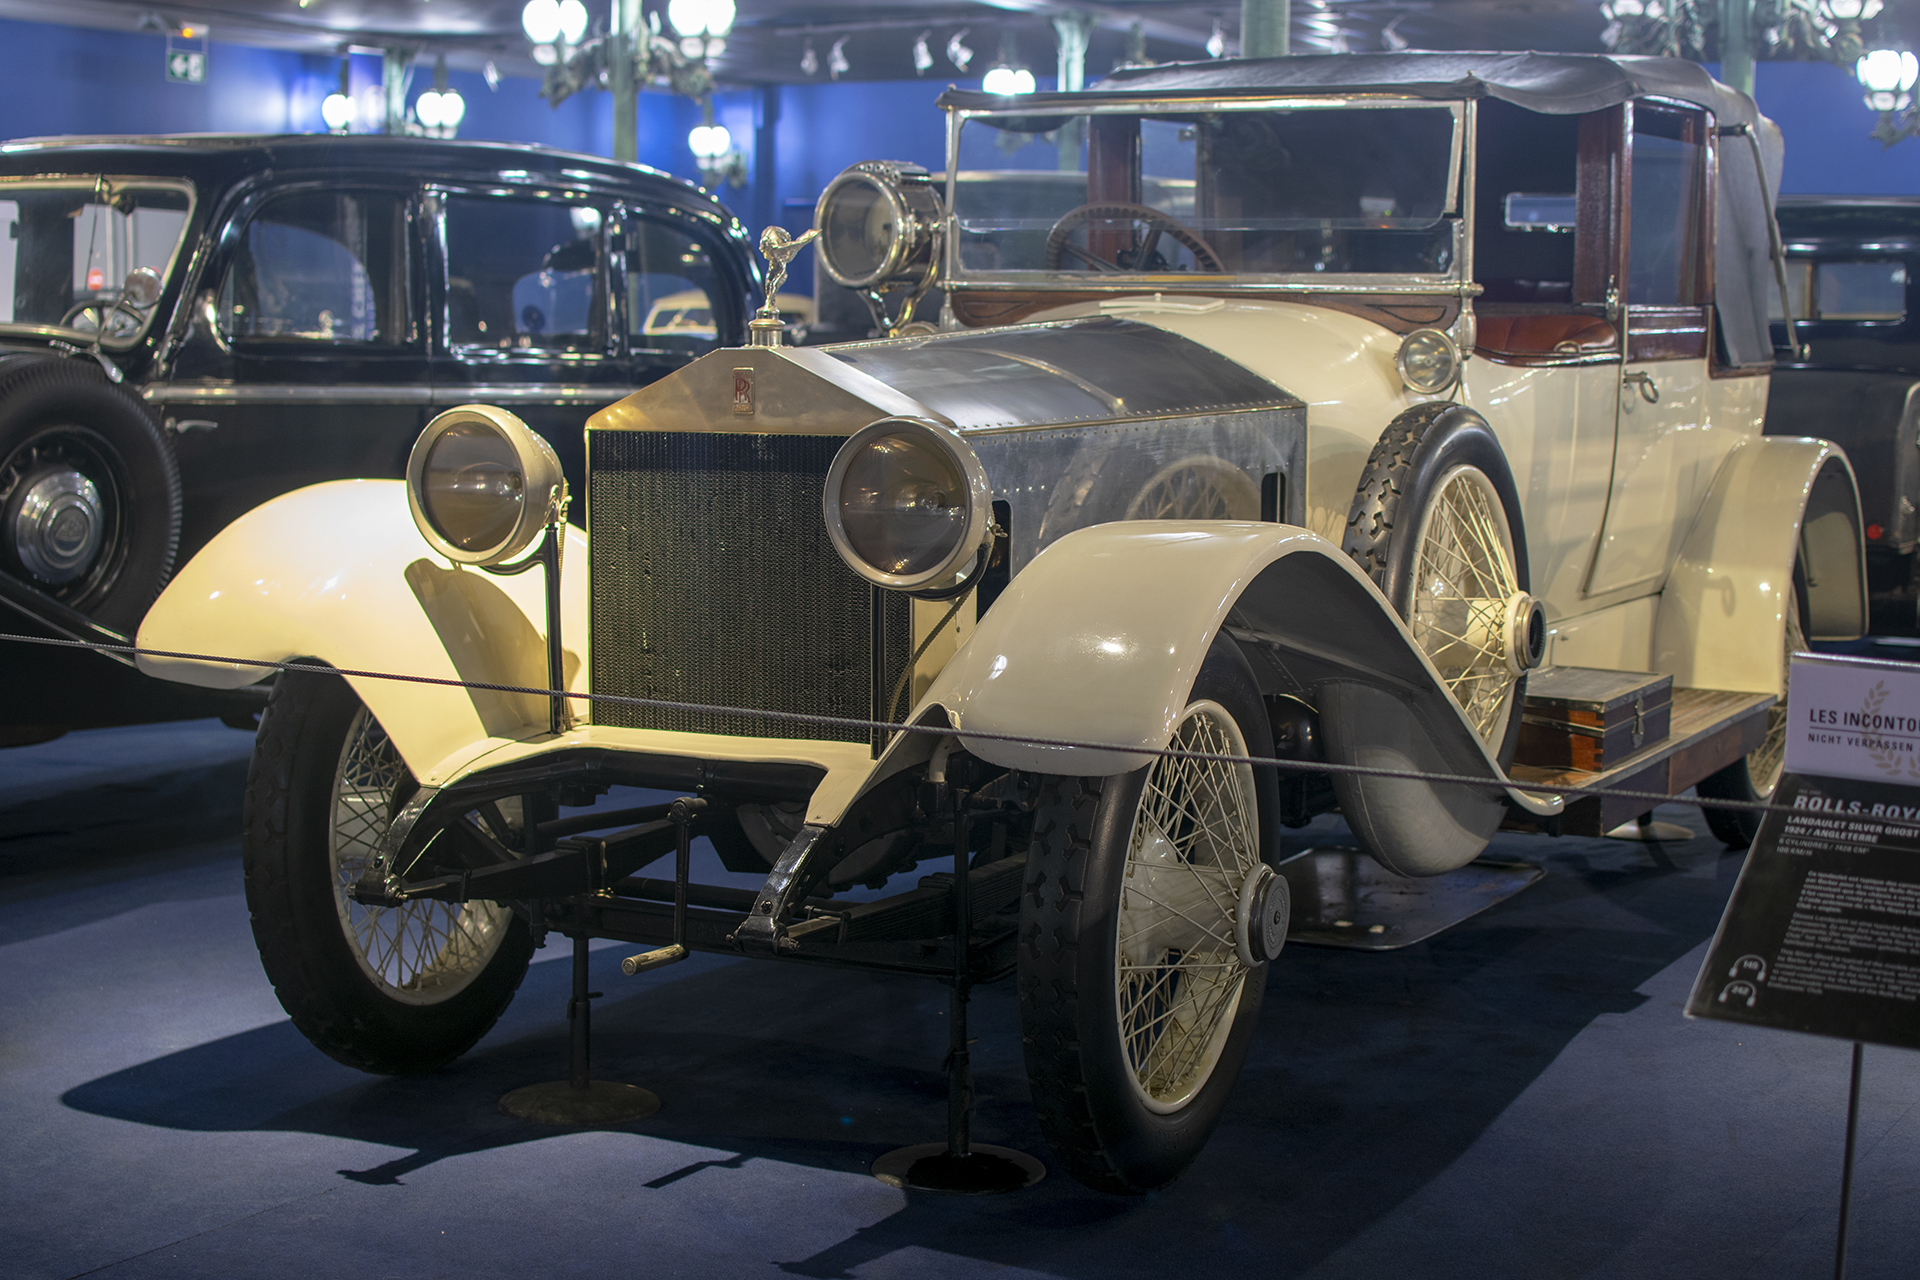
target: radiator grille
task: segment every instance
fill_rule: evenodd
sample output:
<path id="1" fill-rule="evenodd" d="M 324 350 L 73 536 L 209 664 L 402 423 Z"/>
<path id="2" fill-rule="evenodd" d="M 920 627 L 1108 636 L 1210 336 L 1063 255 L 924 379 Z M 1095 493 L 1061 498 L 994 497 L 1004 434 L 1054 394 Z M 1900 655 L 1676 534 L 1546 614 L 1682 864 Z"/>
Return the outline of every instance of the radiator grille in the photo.
<path id="1" fill-rule="evenodd" d="M 796 713 L 875 718 L 874 609 L 880 609 L 882 698 L 892 687 L 909 654 L 909 600 L 873 587 L 847 569 L 826 534 L 820 508 L 823 479 L 842 438 L 782 435 L 599 431 L 589 433 L 592 615 L 592 689 L 604 693 Z M 873 741 L 867 731 L 715 713 L 595 704 L 595 723 L 653 729 L 856 742 Z"/>

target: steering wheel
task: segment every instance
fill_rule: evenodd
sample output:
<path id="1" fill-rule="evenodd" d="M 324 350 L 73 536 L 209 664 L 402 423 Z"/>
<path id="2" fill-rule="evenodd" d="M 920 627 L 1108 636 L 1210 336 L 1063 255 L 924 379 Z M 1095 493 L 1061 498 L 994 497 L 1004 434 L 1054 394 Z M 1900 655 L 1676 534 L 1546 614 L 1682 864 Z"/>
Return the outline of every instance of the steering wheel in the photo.
<path id="1" fill-rule="evenodd" d="M 104 318 L 109 330 L 107 336 L 117 338 L 128 336 L 137 331 L 141 322 L 139 314 L 121 301 L 106 303 L 89 301 L 79 303 L 68 309 L 60 321 L 61 326 L 85 332 L 99 332 Z"/>
<path id="2" fill-rule="evenodd" d="M 1065 213 L 1050 230 L 1044 251 L 1044 267 L 1048 270 L 1061 270 L 1065 256 L 1071 255 L 1092 270 L 1106 272 L 1145 272 L 1170 270 L 1170 265 L 1156 250 L 1163 233 L 1190 251 L 1199 270 L 1222 274 L 1226 271 L 1217 253 L 1198 234 L 1160 211 L 1135 202 L 1091 202 Z M 1074 230 L 1094 220 L 1144 224 L 1144 236 L 1137 233 L 1133 247 L 1119 251 L 1112 260 L 1103 259 L 1072 243 L 1069 238 Z"/>

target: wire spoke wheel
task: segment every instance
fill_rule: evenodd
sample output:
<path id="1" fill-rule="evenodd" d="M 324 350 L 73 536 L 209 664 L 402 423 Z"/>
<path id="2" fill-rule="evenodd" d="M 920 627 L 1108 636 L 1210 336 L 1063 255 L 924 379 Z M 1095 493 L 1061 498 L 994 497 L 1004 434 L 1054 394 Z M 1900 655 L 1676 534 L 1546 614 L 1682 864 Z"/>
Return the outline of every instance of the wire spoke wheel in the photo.
<path id="1" fill-rule="evenodd" d="M 397 907 L 363 906 L 349 897 L 349 891 L 365 872 L 404 792 L 411 789 L 411 777 L 380 723 L 362 706 L 351 725 L 340 758 L 329 841 L 336 903 L 349 948 L 364 972 L 393 1000 L 420 1005 L 444 1000 L 465 988 L 486 966 L 500 946 L 510 912 L 492 902 L 448 903 L 420 900 Z"/>
<path id="2" fill-rule="evenodd" d="M 1516 677 L 1508 664 L 1506 626 L 1510 602 L 1520 590 L 1515 564 L 1514 541 L 1497 492 L 1485 474 L 1474 466 L 1454 466 L 1440 479 L 1418 527 L 1408 623 L 1415 640 L 1438 669 L 1445 684 L 1483 739 L 1493 746 L 1502 741 L 1512 709 Z"/>
<path id="3" fill-rule="evenodd" d="M 1756 799 L 1770 799 L 1783 772 L 1789 713 L 1786 701 L 1783 696 L 1769 709 L 1765 736 L 1761 745 L 1746 757 L 1748 774 Z M 1783 671 L 1796 652 L 1806 651 L 1807 643 L 1801 620 L 1797 590 L 1789 589 L 1785 610 Z"/>
<path id="4" fill-rule="evenodd" d="M 1255 674 L 1235 642 L 1217 638 L 1201 664 L 1169 744 L 1194 758 L 1161 757 L 1124 775 L 1040 778 L 1022 900 L 1018 967 L 1023 1046 L 1037 1117 L 1053 1151 L 1075 1178 L 1098 1189 L 1134 1194 L 1165 1186 L 1199 1156 L 1228 1101 L 1254 1037 L 1272 958 L 1282 943 L 1255 950 L 1244 928 L 1278 880 L 1271 864 L 1279 801 L 1276 779 L 1230 758 L 1265 755 L 1273 748 L 1268 716 Z"/>
<path id="5" fill-rule="evenodd" d="M 1241 885 L 1260 862 L 1256 798 L 1251 767 L 1222 761 L 1162 758 L 1152 766 L 1139 803 L 1122 883 L 1116 943 L 1116 998 L 1121 1038 L 1130 1079 L 1147 1108 L 1164 1113 L 1182 1107 L 1206 1084 L 1236 1012 L 1248 971 L 1236 952 L 1234 911 Z M 1246 755 L 1245 741 L 1230 715 L 1216 702 L 1189 705 L 1171 744 L 1177 749 L 1221 755 Z"/>

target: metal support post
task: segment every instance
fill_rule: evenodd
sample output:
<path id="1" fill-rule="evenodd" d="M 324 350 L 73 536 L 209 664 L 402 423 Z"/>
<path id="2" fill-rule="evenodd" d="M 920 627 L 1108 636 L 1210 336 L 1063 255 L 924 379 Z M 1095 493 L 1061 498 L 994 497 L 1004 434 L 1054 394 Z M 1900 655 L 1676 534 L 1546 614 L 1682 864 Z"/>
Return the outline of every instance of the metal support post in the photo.
<path id="1" fill-rule="evenodd" d="M 1285 56 L 1290 53 L 1290 0 L 1242 0 L 1241 17 L 1240 55 L 1247 58 Z"/>
<path id="2" fill-rule="evenodd" d="M 972 1083 L 967 1015 L 972 973 L 969 853 L 971 826 L 966 792 L 953 792 L 953 882 L 951 900 L 955 932 L 949 1018 L 950 1032 L 946 1066 L 948 1077 L 948 1139 L 943 1143 L 918 1144 L 888 1152 L 875 1161 L 871 1169 L 876 1179 L 897 1187 L 953 1194 L 990 1194 L 1022 1189 L 1044 1178 L 1044 1165 L 1027 1154 L 998 1146 L 976 1145 L 971 1142 Z"/>
<path id="3" fill-rule="evenodd" d="M 1721 62 L 1720 81 L 1751 97 L 1754 91 L 1755 76 L 1752 25 L 1753 0 L 1721 0 L 1720 45 Z"/>
<path id="4" fill-rule="evenodd" d="M 612 159 L 627 163 L 637 163 L 637 88 L 635 72 L 635 58 L 641 27 L 638 0 L 612 0 L 608 46 L 608 87 L 613 105 L 613 130 Z"/>
<path id="5" fill-rule="evenodd" d="M 1846 1272 L 1847 1248 L 1851 1195 L 1856 1145 L 1860 1090 L 1863 1060 L 1863 1044 L 1857 1041 L 1852 1047 L 1849 1101 L 1844 1148 L 1843 1165 L 1834 1272 L 1835 1280 L 1844 1280 Z"/>

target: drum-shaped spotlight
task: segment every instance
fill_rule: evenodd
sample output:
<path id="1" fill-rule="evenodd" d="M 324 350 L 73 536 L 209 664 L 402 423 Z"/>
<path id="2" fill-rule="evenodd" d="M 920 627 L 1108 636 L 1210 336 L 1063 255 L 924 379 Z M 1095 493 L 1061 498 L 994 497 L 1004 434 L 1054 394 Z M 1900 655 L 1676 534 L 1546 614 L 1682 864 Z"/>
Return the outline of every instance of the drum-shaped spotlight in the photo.
<path id="1" fill-rule="evenodd" d="M 822 265 L 836 282 L 853 289 L 879 289 L 891 286 L 924 284 L 938 265 L 935 251 L 944 218 L 942 202 L 927 170 L 916 165 L 884 161 L 858 163 L 836 176 L 824 190 L 817 205 L 815 223 L 820 232 L 818 243 Z"/>
<path id="2" fill-rule="evenodd" d="M 1418 329 L 1406 335 L 1396 355 L 1396 366 L 1405 385 L 1419 394 L 1436 395 L 1452 386 L 1460 373 L 1460 358 L 1458 349 L 1448 334 L 1436 329 Z"/>
<path id="3" fill-rule="evenodd" d="M 989 536 L 992 522 L 990 492 L 984 470 L 973 450 L 951 428 L 916 418 L 888 418 L 875 422 L 849 438 L 836 454 L 826 477 L 823 498 L 826 523 L 836 549 L 855 572 L 880 586 L 909 591 L 947 584 L 967 569 Z"/>
<path id="4" fill-rule="evenodd" d="M 476 404 L 452 408 L 434 418 L 419 437 L 409 457 L 406 480 L 409 505 L 417 527 L 434 550 L 456 562 L 488 567 L 511 560 L 530 548 L 559 509 L 567 491 L 562 469 L 553 448 L 512 413 L 496 407 Z"/>

